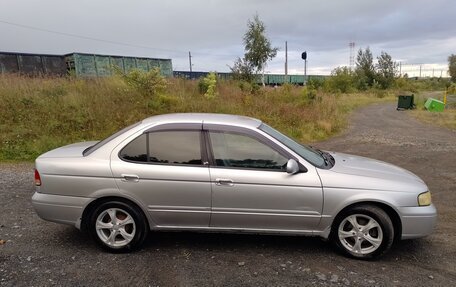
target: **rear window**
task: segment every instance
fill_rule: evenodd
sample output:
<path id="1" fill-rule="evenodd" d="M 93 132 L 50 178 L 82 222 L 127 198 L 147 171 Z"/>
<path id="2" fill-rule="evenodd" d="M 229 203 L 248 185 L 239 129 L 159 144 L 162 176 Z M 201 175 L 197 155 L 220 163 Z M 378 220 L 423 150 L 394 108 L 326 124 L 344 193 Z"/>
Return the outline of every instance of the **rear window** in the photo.
<path id="1" fill-rule="evenodd" d="M 117 132 L 105 139 L 99 142 L 83 151 L 83 156 L 87 156 L 107 143 L 117 137 L 131 129 L 139 125 L 142 122 L 138 122 L 136 123 L 126 127 L 123 129 Z"/>

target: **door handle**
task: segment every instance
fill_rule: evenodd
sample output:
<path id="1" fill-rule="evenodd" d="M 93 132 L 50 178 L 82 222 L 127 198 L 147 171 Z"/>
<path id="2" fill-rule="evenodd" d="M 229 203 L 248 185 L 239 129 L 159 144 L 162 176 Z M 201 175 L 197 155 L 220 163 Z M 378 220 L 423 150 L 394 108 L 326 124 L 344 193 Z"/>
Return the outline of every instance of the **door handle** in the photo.
<path id="1" fill-rule="evenodd" d="M 219 186 L 223 185 L 226 186 L 234 186 L 234 184 L 233 180 L 230 179 L 226 179 L 218 178 L 215 180 L 215 184 Z"/>
<path id="2" fill-rule="evenodd" d="M 138 175 L 130 174 L 121 174 L 122 179 L 121 180 L 125 182 L 129 181 L 130 182 L 137 182 L 139 181 L 139 177 Z"/>

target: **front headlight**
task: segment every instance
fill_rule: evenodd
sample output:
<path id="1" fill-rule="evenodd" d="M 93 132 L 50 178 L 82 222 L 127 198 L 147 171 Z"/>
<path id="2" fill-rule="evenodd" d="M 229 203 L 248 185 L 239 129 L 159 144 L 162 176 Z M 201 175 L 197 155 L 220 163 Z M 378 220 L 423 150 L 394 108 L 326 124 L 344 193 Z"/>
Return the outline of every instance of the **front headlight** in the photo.
<path id="1" fill-rule="evenodd" d="M 431 195 L 430 191 L 428 191 L 423 193 L 422 193 L 418 195 L 418 202 L 419 206 L 427 206 L 431 205 L 432 200 L 431 199 Z"/>

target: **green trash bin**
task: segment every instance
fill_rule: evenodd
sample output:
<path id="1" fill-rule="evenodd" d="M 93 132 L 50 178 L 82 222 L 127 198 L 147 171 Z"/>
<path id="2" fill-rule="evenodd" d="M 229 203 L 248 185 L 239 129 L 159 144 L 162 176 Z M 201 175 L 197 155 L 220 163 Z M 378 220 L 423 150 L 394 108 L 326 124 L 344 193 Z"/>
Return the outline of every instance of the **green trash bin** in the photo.
<path id="1" fill-rule="evenodd" d="M 445 107 L 445 104 L 441 101 L 432 98 L 428 98 L 424 105 L 427 110 L 431 112 L 443 112 Z"/>
<path id="2" fill-rule="evenodd" d="M 398 98 L 397 110 L 412 109 L 415 107 L 414 102 L 414 96 L 413 94 L 411 95 L 399 95 Z"/>

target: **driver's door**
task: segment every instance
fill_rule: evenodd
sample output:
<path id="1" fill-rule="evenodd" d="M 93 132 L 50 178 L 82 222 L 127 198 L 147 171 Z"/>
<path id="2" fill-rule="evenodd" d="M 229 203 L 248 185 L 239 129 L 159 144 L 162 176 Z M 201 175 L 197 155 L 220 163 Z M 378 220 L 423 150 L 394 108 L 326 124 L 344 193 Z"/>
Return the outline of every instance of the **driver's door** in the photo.
<path id="1" fill-rule="evenodd" d="M 212 160 L 210 171 L 211 184 L 212 190 L 211 227 L 222 228 L 252 230 L 293 230 L 308 231 L 312 230 L 318 225 L 321 216 L 323 200 L 321 183 L 314 167 L 310 168 L 305 172 L 292 175 L 287 173 L 285 169 L 287 161 L 290 157 L 286 152 L 273 145 L 269 145 L 268 139 L 262 138 L 260 134 L 255 135 L 250 131 L 245 133 L 222 130 L 223 128 L 217 129 L 214 125 L 207 133 L 207 140 Z"/>

